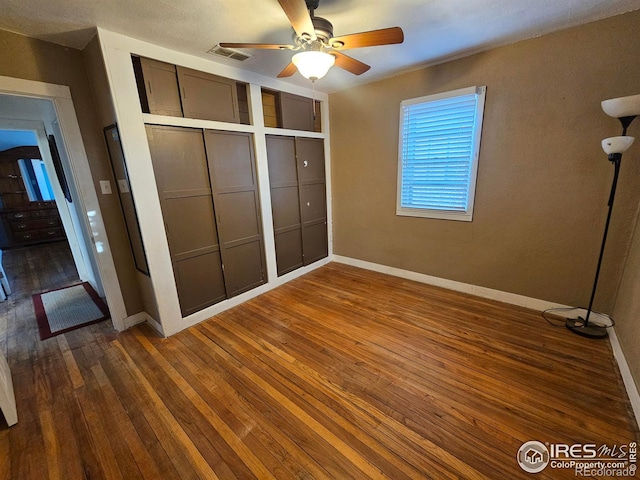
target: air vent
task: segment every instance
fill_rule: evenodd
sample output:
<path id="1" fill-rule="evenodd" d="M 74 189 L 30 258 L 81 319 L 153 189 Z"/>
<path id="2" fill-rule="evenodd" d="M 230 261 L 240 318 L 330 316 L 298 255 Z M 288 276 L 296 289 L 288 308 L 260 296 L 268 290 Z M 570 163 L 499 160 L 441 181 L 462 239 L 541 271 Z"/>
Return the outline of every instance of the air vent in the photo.
<path id="1" fill-rule="evenodd" d="M 220 45 L 217 45 L 211 49 L 207 52 L 208 54 L 217 55 L 224 57 L 229 58 L 240 61 L 243 61 L 251 57 L 251 55 L 233 49 L 221 47 Z"/>

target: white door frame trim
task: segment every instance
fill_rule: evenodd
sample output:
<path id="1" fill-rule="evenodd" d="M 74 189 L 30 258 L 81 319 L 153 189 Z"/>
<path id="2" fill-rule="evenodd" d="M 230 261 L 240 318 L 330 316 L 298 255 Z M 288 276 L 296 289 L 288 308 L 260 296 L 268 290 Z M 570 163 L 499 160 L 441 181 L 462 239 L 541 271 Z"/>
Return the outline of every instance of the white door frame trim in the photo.
<path id="1" fill-rule="evenodd" d="M 106 298 L 114 327 L 121 332 L 125 327 L 126 310 L 98 201 L 90 169 L 69 87 L 41 82 L 0 76 L 0 93 L 51 100 L 57 115 L 71 169 L 71 176 L 68 180 L 74 183 L 79 195 L 79 211 L 83 212 L 82 218 L 89 226 L 89 230 L 92 236 L 92 249 L 96 259 Z"/>

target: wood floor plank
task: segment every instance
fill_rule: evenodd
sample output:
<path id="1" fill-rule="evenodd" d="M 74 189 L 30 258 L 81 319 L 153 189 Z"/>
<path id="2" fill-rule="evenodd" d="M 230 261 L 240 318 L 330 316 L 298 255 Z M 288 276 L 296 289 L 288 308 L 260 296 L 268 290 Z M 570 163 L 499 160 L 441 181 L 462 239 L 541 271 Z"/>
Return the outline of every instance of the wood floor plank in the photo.
<path id="1" fill-rule="evenodd" d="M 11 469 L 12 465 L 10 452 L 9 433 L 4 418 L 0 418 L 0 480 L 10 480 L 11 476 Z"/>
<path id="2" fill-rule="evenodd" d="M 211 356 L 197 352 L 196 341 L 188 336 L 181 336 L 179 346 L 169 349 L 170 353 L 181 358 L 186 365 L 193 365 L 194 372 L 199 372 L 200 379 L 207 388 L 210 393 L 216 396 L 216 400 L 224 403 L 223 407 L 230 410 L 236 418 L 242 422 L 245 429 L 260 437 L 260 442 L 270 448 L 270 452 L 282 463 L 283 467 L 289 469 L 298 478 L 326 478 L 328 473 L 292 439 L 296 437 L 287 434 L 286 428 L 279 428 L 283 423 L 273 421 L 273 412 L 268 409 L 269 415 L 263 414 L 262 407 L 263 403 L 249 391 L 241 392 L 235 388 L 235 378 L 219 367 L 217 361 Z"/>
<path id="3" fill-rule="evenodd" d="M 266 432 L 256 427 L 259 420 L 257 411 L 253 410 L 249 413 L 246 408 L 247 404 L 238 397 L 236 392 L 228 386 L 220 376 L 209 370 L 206 375 L 201 375 L 202 370 L 195 363 L 200 357 L 193 358 L 186 355 L 184 350 L 176 347 L 174 341 L 163 342 L 166 348 L 165 360 L 169 362 L 190 386 L 215 413 L 214 418 L 214 427 L 221 421 L 227 425 L 221 427 L 222 436 L 231 442 L 240 457 L 248 455 L 253 462 L 257 454 L 269 470 L 270 474 L 279 478 L 293 478 L 308 477 L 308 472 L 296 465 L 288 464 L 289 454 L 272 436 L 273 430 Z M 247 446 L 236 445 L 239 439 Z M 287 445 L 290 449 L 293 444 Z"/>
<path id="4" fill-rule="evenodd" d="M 384 442 L 380 442 L 373 433 L 380 428 L 380 423 L 373 423 L 374 428 L 367 431 L 357 416 L 363 411 L 355 408 L 340 408 L 351 406 L 351 401 L 342 403 L 331 401 L 327 394 L 316 387 L 322 385 L 326 385 L 326 378 L 319 378 L 320 382 L 313 382 L 311 378 L 316 378 L 315 371 L 307 368 L 300 368 L 297 360 L 271 344 L 267 343 L 264 338 L 254 337 L 251 331 L 239 328 L 240 319 L 232 319 L 237 321 L 221 321 L 219 325 L 224 324 L 225 328 L 254 348 L 253 353 L 246 352 L 250 355 L 260 356 L 263 362 L 270 365 L 278 365 L 271 375 L 278 375 L 278 380 L 302 398 L 308 392 L 313 395 L 306 395 L 306 400 L 324 416 L 330 419 L 360 442 L 360 448 L 370 449 L 384 459 L 385 465 L 384 471 L 392 473 L 392 478 L 414 478 L 425 473 L 420 471 L 418 463 L 411 465 L 401 459 L 406 460 L 407 453 L 405 448 L 400 453 L 389 449 L 388 437 L 384 437 Z M 280 367 L 286 368 L 286 377 L 279 374 Z M 341 391 L 341 399 L 345 400 L 348 396 L 345 391 Z M 267 352 L 272 354 L 269 359 L 259 354 Z M 449 459 L 448 467 L 454 463 L 453 459 Z M 467 474 L 474 473 L 470 469 L 465 469 Z M 444 475 L 445 471 L 441 471 L 439 475 Z M 368 411 L 366 417 L 371 416 Z"/>
<path id="5" fill-rule="evenodd" d="M 102 364 L 103 369 L 108 377 L 115 392 L 126 411 L 129 420 L 142 440 L 146 449 L 165 479 L 196 479 L 200 477 L 190 462 L 186 450 L 181 447 L 177 438 L 174 437 L 169 425 L 164 422 L 161 416 L 155 409 L 149 408 L 152 401 L 136 383 L 135 377 L 118 354 L 114 351 L 110 353 Z"/>
<path id="6" fill-rule="evenodd" d="M 125 360 L 129 368 L 133 373 L 138 383 L 146 392 L 151 400 L 151 405 L 160 415 L 163 422 L 169 426 L 175 436 L 181 443 L 187 452 L 190 462 L 199 474 L 212 479 L 218 479 L 218 477 L 193 443 L 183 428 L 166 406 L 150 384 L 137 367 L 132 359 L 118 340 L 113 342 L 114 347 L 118 349 Z"/>
<path id="7" fill-rule="evenodd" d="M 0 479 L 153 479 L 250 478 L 307 479 L 382 478 L 398 480 L 425 478 L 506 479 L 533 478 L 518 467 L 515 454 L 525 441 L 622 444 L 639 439 L 638 429 L 608 342 L 593 342 L 547 324 L 537 312 L 339 264 L 330 264 L 164 340 L 145 325 L 117 334 L 108 321 L 95 324 L 40 342 L 30 295 L 78 282 L 68 247 L 64 243 L 4 251 L 4 263 L 14 292 L 0 306 L 0 350 L 6 353 L 14 380 L 20 422 L 12 428 L 0 423 Z M 536 476 L 543 479 L 575 479 L 574 471 L 548 468 Z"/>
<path id="8" fill-rule="evenodd" d="M 101 413 L 101 418 L 109 419 L 112 431 L 108 437 L 116 453 L 120 469 L 130 477 L 135 470 L 130 465 L 124 464 L 123 459 L 128 459 L 129 453 L 132 461 L 136 463 L 141 478 L 152 480 L 162 477 L 161 471 L 157 468 L 153 459 L 142 442 L 135 428 L 128 418 L 126 412 L 113 388 L 110 380 L 101 365 L 95 365 L 92 370 L 100 389 L 101 398 L 97 399 Z"/>
<path id="9" fill-rule="evenodd" d="M 60 450 L 59 440 L 55 434 L 55 430 L 53 424 L 53 416 L 51 411 L 45 408 L 39 407 L 39 417 L 42 430 L 42 434 L 44 438 L 44 448 L 45 460 L 47 464 L 48 478 L 53 479 L 62 478 L 61 469 L 59 461 L 59 448 Z"/>
<path id="10" fill-rule="evenodd" d="M 231 429 L 220 417 L 202 398 L 198 393 L 173 367 L 158 351 L 151 343 L 150 341 L 137 331 L 135 337 L 143 347 L 160 366 L 182 392 L 187 395 L 192 404 L 198 409 L 216 431 L 233 450 L 235 453 L 257 478 L 265 479 L 274 478 L 269 471 L 251 451 L 246 446 Z"/>
<path id="11" fill-rule="evenodd" d="M 212 350 L 218 359 L 225 361 L 229 366 L 234 365 L 234 375 L 244 382 L 253 384 L 257 387 L 272 400 L 282 407 L 286 415 L 305 425 L 318 436 L 319 440 L 333 449 L 328 451 L 333 468 L 344 468 L 346 459 L 353 467 L 343 470 L 343 475 L 349 477 L 354 475 L 354 468 L 361 472 L 360 475 L 365 474 L 370 478 L 386 478 L 383 474 L 363 458 L 354 450 L 308 414 L 289 398 L 281 393 L 268 382 L 238 362 L 227 352 L 205 333 L 196 330 L 192 333 Z"/>

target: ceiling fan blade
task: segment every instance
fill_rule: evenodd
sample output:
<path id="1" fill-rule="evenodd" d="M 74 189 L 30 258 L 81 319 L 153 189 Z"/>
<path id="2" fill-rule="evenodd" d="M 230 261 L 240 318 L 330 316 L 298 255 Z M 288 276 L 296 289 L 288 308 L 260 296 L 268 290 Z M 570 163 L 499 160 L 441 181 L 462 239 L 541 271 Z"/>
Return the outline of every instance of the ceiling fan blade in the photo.
<path id="1" fill-rule="evenodd" d="M 329 42 L 332 47 L 338 49 L 347 49 L 383 45 L 398 44 L 404 42 L 404 34 L 400 27 L 387 28 L 342 36 L 338 37 L 333 37 Z"/>
<path id="2" fill-rule="evenodd" d="M 336 51 L 331 51 L 330 54 L 336 58 L 335 65 L 348 71 L 353 74 L 357 75 L 361 75 L 367 71 L 372 67 L 351 57 Z"/>
<path id="3" fill-rule="evenodd" d="M 277 77 L 280 78 L 289 77 L 293 75 L 297 70 L 297 68 L 293 63 L 289 63 L 278 75 Z"/>
<path id="4" fill-rule="evenodd" d="M 297 35 L 300 37 L 311 40 L 315 40 L 316 36 L 315 31 L 305 0 L 278 0 L 281 7 L 287 16 Z"/>
<path id="5" fill-rule="evenodd" d="M 272 44 L 250 43 L 220 43 L 219 45 L 224 48 L 242 48 L 265 49 L 269 49 L 286 50 L 296 48 L 292 45 L 280 44 Z"/>

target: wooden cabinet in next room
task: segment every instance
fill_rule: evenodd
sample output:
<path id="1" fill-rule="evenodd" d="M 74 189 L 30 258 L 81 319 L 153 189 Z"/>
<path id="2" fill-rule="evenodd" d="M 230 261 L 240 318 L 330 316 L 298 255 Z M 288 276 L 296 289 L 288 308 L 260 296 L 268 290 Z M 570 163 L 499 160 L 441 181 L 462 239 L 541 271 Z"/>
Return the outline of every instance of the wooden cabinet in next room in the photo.
<path id="1" fill-rule="evenodd" d="M 278 275 L 282 275 L 302 266 L 310 264 L 328 255 L 326 197 L 323 139 L 276 136 L 268 135 L 267 140 L 267 149 Z"/>
<path id="2" fill-rule="evenodd" d="M 248 134 L 176 127 L 147 125 L 147 133 L 180 305 L 183 317 L 255 287 L 265 282 L 263 237 L 260 222 L 252 136 Z"/>

